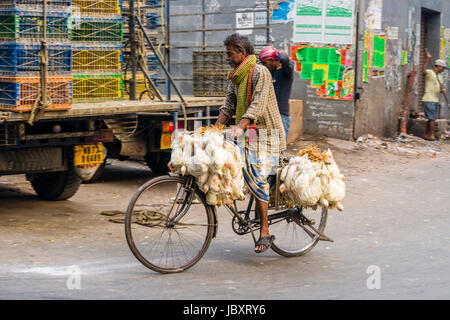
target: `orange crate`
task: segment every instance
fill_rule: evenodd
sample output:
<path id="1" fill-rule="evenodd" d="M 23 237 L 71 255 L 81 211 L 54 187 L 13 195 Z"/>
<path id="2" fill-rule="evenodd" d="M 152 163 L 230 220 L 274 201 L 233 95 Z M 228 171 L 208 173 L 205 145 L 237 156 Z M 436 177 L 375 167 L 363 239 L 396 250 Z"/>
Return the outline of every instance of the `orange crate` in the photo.
<path id="1" fill-rule="evenodd" d="M 40 77 L 0 77 L 0 110 L 3 110 L 17 112 L 26 112 L 31 110 L 40 92 Z M 68 76 L 64 77 L 49 77 L 47 82 L 49 96 L 51 99 L 51 105 L 45 110 L 49 111 L 66 110 L 71 108 L 72 102 L 72 77 Z"/>

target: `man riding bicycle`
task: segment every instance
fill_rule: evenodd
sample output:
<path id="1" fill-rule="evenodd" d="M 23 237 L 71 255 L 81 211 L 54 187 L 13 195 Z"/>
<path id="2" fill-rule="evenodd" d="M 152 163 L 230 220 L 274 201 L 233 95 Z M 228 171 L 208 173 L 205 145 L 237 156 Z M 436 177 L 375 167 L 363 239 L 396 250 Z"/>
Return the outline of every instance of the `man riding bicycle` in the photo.
<path id="1" fill-rule="evenodd" d="M 232 34 L 225 39 L 224 44 L 226 48 L 226 60 L 234 70 L 228 76 L 229 83 L 226 96 L 226 103 L 221 107 L 216 125 L 225 125 L 230 118 L 236 117 L 235 124 L 228 132 L 229 136 L 245 142 L 239 144 L 241 151 L 245 156 L 246 169 L 244 177 L 256 199 L 256 212 L 260 220 L 260 237 L 255 246 L 255 252 L 260 253 L 270 248 L 275 237 L 270 235 L 268 221 L 269 184 L 267 179 L 270 174 L 274 174 L 279 162 L 280 153 L 286 149 L 284 127 L 278 106 L 270 72 L 265 66 L 257 64 L 253 46 L 247 37 L 237 34 Z M 252 138 L 249 128 L 256 128 L 256 137 Z M 241 140 L 245 130 L 249 139 Z"/>

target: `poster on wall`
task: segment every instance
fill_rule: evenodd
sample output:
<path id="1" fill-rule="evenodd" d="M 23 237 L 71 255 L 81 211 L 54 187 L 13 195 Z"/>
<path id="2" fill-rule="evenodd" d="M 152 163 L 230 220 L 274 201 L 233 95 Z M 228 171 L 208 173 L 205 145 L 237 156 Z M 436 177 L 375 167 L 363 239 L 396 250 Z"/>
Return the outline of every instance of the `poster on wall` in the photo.
<path id="1" fill-rule="evenodd" d="M 296 67 L 296 71 L 300 73 L 300 78 L 304 80 L 309 80 L 311 88 L 316 89 L 316 94 L 322 99 L 330 99 L 348 101 L 353 100 L 354 74 L 352 68 L 351 45 L 343 46 L 326 46 L 320 47 L 304 45 L 291 46 L 291 59 L 297 63 Z"/>
<path id="2" fill-rule="evenodd" d="M 324 41 L 322 42 L 333 44 L 352 44 L 353 40 L 354 10 L 354 0 L 326 0 L 325 21 Z"/>
<path id="3" fill-rule="evenodd" d="M 295 4 L 294 27 L 294 42 L 313 42 L 333 44 L 352 44 L 353 40 L 354 20 L 354 12 L 355 0 L 296 0 Z"/>
<path id="4" fill-rule="evenodd" d="M 373 30 L 377 31 L 382 29 L 382 16 L 383 4 L 383 0 L 370 0 L 368 7 L 366 11 L 365 18 L 366 29 Z"/>
<path id="5" fill-rule="evenodd" d="M 293 21 L 294 15 L 295 0 L 284 0 L 280 2 L 279 1 L 277 8 L 274 8 L 273 12 L 272 13 L 272 18 L 271 23 L 285 23 L 289 21 Z"/>
<path id="6" fill-rule="evenodd" d="M 295 4 L 294 25 L 294 42 L 323 42 L 323 0 L 296 0 Z"/>
<path id="7" fill-rule="evenodd" d="M 252 12 L 238 12 L 240 13 L 236 13 L 236 28 L 247 28 L 249 29 L 237 30 L 238 34 L 245 35 L 251 35 L 254 27 L 254 13 Z"/>

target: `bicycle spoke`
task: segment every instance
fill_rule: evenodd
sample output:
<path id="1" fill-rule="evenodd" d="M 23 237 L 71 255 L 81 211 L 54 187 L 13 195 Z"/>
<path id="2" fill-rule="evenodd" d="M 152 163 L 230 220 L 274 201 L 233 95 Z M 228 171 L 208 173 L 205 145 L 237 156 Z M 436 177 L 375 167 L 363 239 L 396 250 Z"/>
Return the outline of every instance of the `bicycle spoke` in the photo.
<path id="1" fill-rule="evenodd" d="M 312 238 L 313 238 L 317 235 L 319 234 L 315 234 L 313 233 L 309 230 L 301 223 L 298 225 Z"/>
<path id="2" fill-rule="evenodd" d="M 326 222 L 327 210 L 323 208 L 322 212 L 317 212 L 303 208 L 300 214 L 298 213 L 291 213 L 289 217 L 280 221 L 273 222 L 270 229 L 272 234 L 276 236 L 272 249 L 281 255 L 288 256 L 298 256 L 306 253 L 314 247 L 319 240 L 321 230 L 323 230 Z M 309 223 L 313 220 L 309 217 L 320 218 L 320 224 L 316 227 Z"/>

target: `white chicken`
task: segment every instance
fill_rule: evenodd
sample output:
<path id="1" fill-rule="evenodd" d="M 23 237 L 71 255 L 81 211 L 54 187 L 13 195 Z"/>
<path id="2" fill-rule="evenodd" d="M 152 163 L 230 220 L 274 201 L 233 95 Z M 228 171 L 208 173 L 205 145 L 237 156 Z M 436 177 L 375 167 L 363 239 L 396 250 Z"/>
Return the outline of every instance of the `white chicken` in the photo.
<path id="1" fill-rule="evenodd" d="M 175 171 L 183 175 L 188 174 L 194 176 L 199 189 L 206 194 L 208 204 L 221 206 L 222 204 L 231 205 L 235 199 L 244 199 L 244 194 L 245 184 L 242 171 L 243 163 L 239 147 L 224 140 L 223 131 L 207 128 L 203 130 L 201 135 L 198 131 L 193 134 L 188 132 L 183 131 L 177 132 L 174 136 L 172 144 L 172 153 L 169 165 L 172 171 Z"/>
<path id="2" fill-rule="evenodd" d="M 174 171 L 180 169 L 184 164 L 184 160 L 183 153 L 182 149 L 172 149 L 171 158 L 171 159 L 168 165 L 171 170 Z"/>
<path id="3" fill-rule="evenodd" d="M 319 206 L 331 209 L 337 208 L 339 210 L 343 210 L 342 202 L 345 196 L 345 178 L 340 172 L 333 158 L 331 151 L 329 150 L 325 153 L 327 157 L 317 160 L 317 156 L 314 161 L 310 160 L 308 153 L 302 152 L 303 156 L 298 156 L 290 159 L 289 163 L 282 170 L 280 176 L 281 184 L 279 188 L 285 199 L 289 205 L 298 205 L 315 208 Z M 327 158 L 327 164 L 322 160 Z M 312 151 L 306 149 L 303 151 Z"/>
<path id="4" fill-rule="evenodd" d="M 189 173 L 190 174 L 197 178 L 207 173 L 208 171 L 208 162 L 209 160 L 204 151 L 200 146 L 194 144 L 194 156 L 190 157 L 187 161 L 187 169 Z"/>

